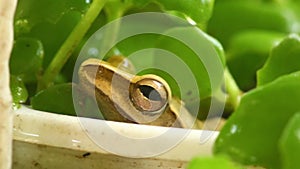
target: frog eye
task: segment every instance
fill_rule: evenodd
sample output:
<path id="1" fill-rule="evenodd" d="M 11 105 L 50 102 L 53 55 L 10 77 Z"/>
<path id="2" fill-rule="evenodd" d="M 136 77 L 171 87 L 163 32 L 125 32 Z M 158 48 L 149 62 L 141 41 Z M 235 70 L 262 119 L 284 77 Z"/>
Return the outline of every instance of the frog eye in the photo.
<path id="1" fill-rule="evenodd" d="M 167 90 L 163 83 L 160 82 L 154 79 L 146 78 L 148 79 L 143 79 L 137 82 L 131 86 L 130 91 L 130 98 L 135 108 L 144 113 L 148 113 L 155 114 L 160 113 L 165 108 L 167 104 L 168 96 Z"/>

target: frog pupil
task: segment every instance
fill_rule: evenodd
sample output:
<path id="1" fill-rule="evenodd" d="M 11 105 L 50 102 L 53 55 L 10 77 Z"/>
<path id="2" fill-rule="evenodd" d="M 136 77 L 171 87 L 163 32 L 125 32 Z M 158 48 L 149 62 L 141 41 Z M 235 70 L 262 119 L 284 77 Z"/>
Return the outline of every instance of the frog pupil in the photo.
<path id="1" fill-rule="evenodd" d="M 153 88 L 153 87 L 145 85 L 141 85 L 138 87 L 141 92 L 144 96 L 150 100 L 157 101 L 162 101 L 162 99 L 158 91 Z"/>

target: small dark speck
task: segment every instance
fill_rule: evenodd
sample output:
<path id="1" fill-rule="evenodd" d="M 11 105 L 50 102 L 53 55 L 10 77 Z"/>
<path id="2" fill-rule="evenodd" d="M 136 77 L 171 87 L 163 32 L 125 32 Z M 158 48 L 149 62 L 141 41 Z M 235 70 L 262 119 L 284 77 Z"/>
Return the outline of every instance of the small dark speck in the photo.
<path id="1" fill-rule="evenodd" d="M 162 167 L 163 165 L 163 163 L 161 161 L 160 164 L 156 167 Z"/>
<path id="2" fill-rule="evenodd" d="M 36 167 L 41 168 L 41 166 L 38 162 L 34 161 L 32 161 L 33 166 Z"/>
<path id="3" fill-rule="evenodd" d="M 183 163 L 178 163 L 180 164 L 176 167 L 179 168 L 183 168 Z"/>
<path id="4" fill-rule="evenodd" d="M 188 96 L 192 95 L 192 91 L 188 91 L 187 94 Z"/>
<path id="5" fill-rule="evenodd" d="M 88 152 L 82 155 L 84 158 L 85 158 L 90 155 L 92 154 Z"/>
<path id="6" fill-rule="evenodd" d="M 26 44 L 26 47 L 30 47 L 30 44 Z"/>

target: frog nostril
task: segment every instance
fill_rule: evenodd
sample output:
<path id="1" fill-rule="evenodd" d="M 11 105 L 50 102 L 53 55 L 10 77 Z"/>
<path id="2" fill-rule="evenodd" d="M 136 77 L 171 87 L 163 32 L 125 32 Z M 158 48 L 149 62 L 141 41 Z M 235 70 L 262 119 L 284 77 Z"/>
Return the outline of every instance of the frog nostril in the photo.
<path id="1" fill-rule="evenodd" d="M 141 92 L 144 96 L 150 100 L 157 101 L 162 101 L 162 98 L 157 90 L 156 91 L 153 87 L 145 85 L 142 85 L 138 87 Z"/>

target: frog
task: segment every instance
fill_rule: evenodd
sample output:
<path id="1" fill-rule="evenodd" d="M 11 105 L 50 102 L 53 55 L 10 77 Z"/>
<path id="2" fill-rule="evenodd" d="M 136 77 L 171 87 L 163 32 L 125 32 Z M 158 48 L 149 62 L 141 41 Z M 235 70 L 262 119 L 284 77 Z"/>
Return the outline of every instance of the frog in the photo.
<path id="1" fill-rule="evenodd" d="M 158 126 L 184 128 L 201 128 L 202 124 L 197 118 L 191 115 L 189 111 L 185 107 L 183 101 L 173 96 L 169 85 L 164 79 L 154 74 L 137 75 L 134 73 L 134 67 L 130 61 L 124 57 L 120 56 L 115 56 L 106 61 L 100 59 L 92 58 L 87 59 L 81 64 L 78 72 L 79 78 L 79 84 L 84 91 L 89 95 L 95 98 L 99 108 L 105 120 Z"/>

